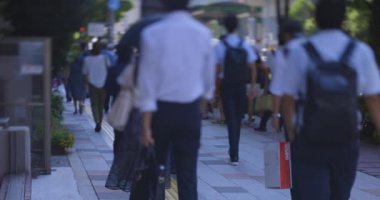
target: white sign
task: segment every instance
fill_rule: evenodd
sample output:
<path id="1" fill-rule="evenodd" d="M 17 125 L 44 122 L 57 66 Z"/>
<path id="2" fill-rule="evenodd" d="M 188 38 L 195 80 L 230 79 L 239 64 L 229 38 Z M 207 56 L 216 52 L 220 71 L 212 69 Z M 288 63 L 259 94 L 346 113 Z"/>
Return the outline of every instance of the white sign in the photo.
<path id="1" fill-rule="evenodd" d="M 88 33 L 86 33 L 90 36 L 95 37 L 99 37 L 104 36 L 107 32 L 107 26 L 106 28 L 105 23 L 89 23 L 88 26 Z"/>
<path id="2" fill-rule="evenodd" d="M 43 65 L 35 65 L 29 64 L 25 64 L 21 66 L 21 74 L 24 75 L 38 75 L 43 73 Z"/>

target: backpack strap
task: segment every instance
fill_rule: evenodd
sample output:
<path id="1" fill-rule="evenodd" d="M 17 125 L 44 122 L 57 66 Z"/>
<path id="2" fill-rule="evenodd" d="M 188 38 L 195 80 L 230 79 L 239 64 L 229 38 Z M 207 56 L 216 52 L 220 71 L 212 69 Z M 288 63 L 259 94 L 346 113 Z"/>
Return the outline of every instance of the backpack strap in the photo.
<path id="1" fill-rule="evenodd" d="M 341 62 L 344 63 L 348 63 L 351 55 L 352 55 L 353 52 L 356 46 L 356 44 L 354 40 L 352 38 L 349 43 L 347 45 L 340 59 Z"/>
<path id="2" fill-rule="evenodd" d="M 241 48 L 243 47 L 244 41 L 241 37 L 240 40 L 238 47 Z"/>
<path id="3" fill-rule="evenodd" d="M 323 61 L 320 55 L 317 50 L 311 42 L 312 41 L 308 41 L 305 45 L 304 43 L 304 47 L 307 53 L 312 60 L 313 62 L 318 63 L 322 62 Z"/>
<path id="4" fill-rule="evenodd" d="M 225 38 L 224 38 L 221 40 L 225 47 L 229 49 L 233 48 L 230 44 L 229 45 Z M 244 43 L 244 40 L 242 39 L 240 39 L 240 41 L 238 45 L 239 48 L 243 47 Z"/>
<path id="5" fill-rule="evenodd" d="M 231 49 L 232 48 L 230 44 L 229 45 L 225 38 L 224 39 L 223 37 L 222 42 L 227 49 Z"/>

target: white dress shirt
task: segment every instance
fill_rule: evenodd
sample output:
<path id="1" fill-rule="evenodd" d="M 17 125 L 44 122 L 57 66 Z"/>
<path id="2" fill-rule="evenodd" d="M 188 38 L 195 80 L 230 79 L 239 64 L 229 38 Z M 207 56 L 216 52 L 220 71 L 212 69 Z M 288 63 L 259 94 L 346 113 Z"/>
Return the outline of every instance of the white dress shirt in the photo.
<path id="1" fill-rule="evenodd" d="M 367 44 L 357 41 L 355 49 L 352 53 L 349 62 L 349 66 L 353 67 L 356 71 L 358 76 L 358 94 L 371 95 L 380 94 L 380 75 L 373 51 L 370 48 Z M 286 70 L 283 70 L 283 79 L 282 90 L 284 94 L 291 95 L 297 98 L 299 94 L 306 94 L 306 79 L 307 69 L 311 61 L 303 46 L 304 43 L 300 43 L 290 49 L 288 59 L 288 65 Z M 349 42 L 349 37 L 340 30 L 327 30 L 325 31 L 321 31 L 309 38 L 309 39 L 315 47 L 323 59 L 327 61 L 338 61 Z"/>
<path id="2" fill-rule="evenodd" d="M 215 52 L 217 60 L 217 64 L 218 64 L 223 67 L 225 58 L 226 48 L 223 42 L 221 41 L 216 45 L 215 50 Z M 247 63 L 250 64 L 254 63 L 257 59 L 257 55 L 254 50 L 252 45 L 251 45 L 246 41 L 243 42 L 243 47 L 246 51 L 248 56 L 247 57 Z M 233 47 L 238 47 L 242 39 L 237 35 L 237 34 L 233 33 L 228 35 L 224 38 L 229 45 Z M 224 78 L 223 69 L 221 73 L 217 77 L 222 79 Z"/>
<path id="3" fill-rule="evenodd" d="M 204 25 L 192 18 L 190 14 L 184 11 L 177 11 L 167 15 L 163 20 L 148 27 L 142 32 L 141 49 L 141 54 L 138 79 L 139 101 L 139 106 L 142 112 L 152 112 L 157 110 L 157 101 L 161 101 L 177 103 L 190 103 L 201 97 L 208 99 L 213 98 L 215 79 L 215 60 L 211 42 L 211 33 Z"/>
<path id="4" fill-rule="evenodd" d="M 283 85 L 285 80 L 284 79 L 284 71 L 286 71 L 287 70 L 289 65 L 288 60 L 289 50 L 300 44 L 305 42 L 306 39 L 303 37 L 301 38 L 294 39 L 290 41 L 283 47 L 276 51 L 276 53 L 273 60 L 273 66 L 271 66 L 272 78 L 270 85 L 270 89 L 271 93 L 278 96 L 282 96 L 284 92 L 283 90 L 284 86 Z M 287 51 L 287 52 L 285 56 L 285 51 Z"/>
<path id="5" fill-rule="evenodd" d="M 98 88 L 102 88 L 105 84 L 107 75 L 107 70 L 110 65 L 111 67 L 111 64 L 107 57 L 101 54 L 97 55 L 90 55 L 85 57 L 84 62 L 83 72 L 88 78 L 88 82 L 92 85 Z"/>

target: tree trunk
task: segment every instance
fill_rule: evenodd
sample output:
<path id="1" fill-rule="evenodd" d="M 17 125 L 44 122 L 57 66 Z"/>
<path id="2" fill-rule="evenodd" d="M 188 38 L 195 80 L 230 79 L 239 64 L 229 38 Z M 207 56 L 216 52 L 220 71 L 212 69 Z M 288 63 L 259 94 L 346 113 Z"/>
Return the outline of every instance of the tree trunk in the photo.
<path id="1" fill-rule="evenodd" d="M 372 2 L 371 14 L 370 33 L 370 37 L 371 37 L 370 41 L 373 48 L 374 48 L 378 63 L 380 63 L 380 1 L 377 0 Z"/>
<path id="2" fill-rule="evenodd" d="M 288 0 L 276 0 L 276 7 L 277 19 L 278 25 L 281 25 L 284 21 L 288 19 L 289 8 L 290 6 L 290 1 Z"/>
<path id="3" fill-rule="evenodd" d="M 289 13 L 290 1 L 289 0 L 285 0 L 285 12 L 284 13 L 285 19 L 288 19 Z"/>
<path id="4" fill-rule="evenodd" d="M 281 0 L 276 0 L 276 7 L 277 21 L 278 25 L 281 25 L 282 21 L 281 8 Z"/>

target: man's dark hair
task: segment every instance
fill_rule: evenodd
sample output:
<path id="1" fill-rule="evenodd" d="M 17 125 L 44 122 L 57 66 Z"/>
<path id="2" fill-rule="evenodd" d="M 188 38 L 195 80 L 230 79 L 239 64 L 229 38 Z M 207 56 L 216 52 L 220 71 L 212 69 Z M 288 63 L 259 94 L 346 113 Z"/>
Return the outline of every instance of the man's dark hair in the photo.
<path id="1" fill-rule="evenodd" d="M 92 55 L 99 55 L 101 52 L 101 43 L 99 42 L 95 42 L 93 45 L 93 46 L 91 51 Z"/>
<path id="2" fill-rule="evenodd" d="M 319 29 L 340 29 L 345 18 L 346 12 L 347 1 L 345 0 L 319 0 L 316 5 L 316 15 L 315 15 L 317 23 Z"/>
<path id="3" fill-rule="evenodd" d="M 189 0 L 161 0 L 161 1 L 166 9 L 169 11 L 183 10 L 187 10 L 188 8 Z"/>
<path id="4" fill-rule="evenodd" d="M 86 51 L 87 49 L 87 43 L 82 41 L 82 42 L 79 43 L 79 48 L 80 46 L 81 51 Z"/>
<path id="5" fill-rule="evenodd" d="M 228 15 L 228 16 L 224 18 L 223 23 L 223 24 L 225 27 L 228 33 L 233 33 L 238 27 L 238 18 L 234 15 Z"/>
<path id="6" fill-rule="evenodd" d="M 301 33 L 303 33 L 303 28 L 300 22 L 295 20 L 287 20 L 281 25 L 280 30 L 281 33 L 285 33 L 289 34 L 294 35 Z"/>
<path id="7" fill-rule="evenodd" d="M 298 21 L 289 19 L 283 22 L 280 27 L 279 34 L 279 39 L 280 45 L 284 45 L 286 41 L 285 37 L 286 33 L 288 36 L 289 34 L 291 38 L 295 38 L 299 35 L 303 33 L 303 29 L 302 24 Z"/>

